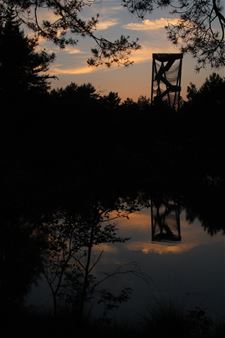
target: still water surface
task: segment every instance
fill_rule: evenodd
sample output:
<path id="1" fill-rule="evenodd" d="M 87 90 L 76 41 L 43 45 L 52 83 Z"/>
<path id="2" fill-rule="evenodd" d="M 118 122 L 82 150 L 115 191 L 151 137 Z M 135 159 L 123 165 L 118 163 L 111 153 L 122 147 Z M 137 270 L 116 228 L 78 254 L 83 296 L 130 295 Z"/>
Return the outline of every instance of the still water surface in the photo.
<path id="1" fill-rule="evenodd" d="M 130 237 L 127 242 L 116 244 L 106 244 L 95 247 L 95 255 L 103 249 L 104 253 L 96 269 L 96 273 L 99 278 L 103 277 L 105 272 L 121 271 L 132 271 L 127 273 L 121 273 L 109 279 L 104 286 L 115 292 L 125 287 L 129 287 L 133 290 L 128 302 L 122 304 L 113 316 L 118 319 L 139 320 L 153 307 L 158 303 L 165 303 L 172 302 L 184 310 L 193 309 L 196 305 L 206 310 L 208 314 L 218 319 L 225 315 L 225 248 L 224 235 L 220 232 L 212 236 L 205 232 L 199 220 L 189 223 L 186 219 L 184 210 L 180 215 L 180 222 L 181 240 L 174 242 L 162 242 L 152 241 L 151 214 L 149 207 L 133 213 L 128 218 L 121 218 L 116 222 L 120 237 Z M 42 309 L 47 309 L 51 303 L 50 295 L 47 286 L 41 280 L 38 286 L 33 287 L 27 300 L 28 304 L 34 304 Z M 94 313 L 98 315 L 100 310 L 95 308 Z"/>

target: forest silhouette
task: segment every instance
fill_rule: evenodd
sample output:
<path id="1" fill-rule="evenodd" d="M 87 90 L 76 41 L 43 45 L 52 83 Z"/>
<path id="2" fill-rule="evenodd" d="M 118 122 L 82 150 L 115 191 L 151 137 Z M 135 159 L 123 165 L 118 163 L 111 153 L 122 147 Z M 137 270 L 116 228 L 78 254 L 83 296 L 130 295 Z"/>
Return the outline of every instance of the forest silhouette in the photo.
<path id="1" fill-rule="evenodd" d="M 224 190 L 224 136 L 222 119 L 225 106 L 225 79 L 214 72 L 199 89 L 192 83 L 188 88 L 187 101 L 183 101 L 179 111 L 174 111 L 165 103 L 152 103 L 145 97 L 140 97 L 136 102 L 129 98 L 123 102 L 115 91 L 103 96 L 89 83 L 81 85 L 72 83 L 63 88 L 51 90 L 48 71 L 55 55 L 36 51 L 37 40 L 26 37 L 11 12 L 5 25 L 1 25 L 0 36 L 1 169 L 1 229 L 0 244 L 1 276 L 0 284 L 1 316 L 9 324 L 17 320 L 25 338 L 32 329 L 34 337 L 40 335 L 40 327 L 35 334 L 33 326 L 47 323 L 48 329 L 44 334 L 54 336 L 62 336 L 66 325 L 67 336 L 74 331 L 72 317 L 77 328 L 86 323 L 85 305 L 94 293 L 96 281 L 92 271 L 99 260 L 91 261 L 92 249 L 95 244 L 123 242 L 128 239 L 118 237 L 115 228 L 108 223 L 109 212 L 113 210 L 120 216 L 133 211 L 155 200 L 177 200 L 186 211 L 188 220 L 199 218 L 206 231 L 213 235 L 220 231 L 225 231 L 222 198 Z M 209 334 L 209 327 L 214 326 L 200 310 L 185 316 L 171 308 L 148 321 L 155 337 L 160 336 L 162 320 L 170 318 L 172 336 L 187 337 L 222 337 L 223 328 L 214 327 L 214 331 Z M 52 292 L 55 317 L 62 318 L 57 322 L 54 318 L 34 315 L 25 307 L 23 301 L 32 284 L 37 281 L 40 274 L 44 274 Z M 130 290 L 124 288 L 118 296 L 102 291 L 100 302 L 104 303 L 107 309 L 115 308 L 129 298 Z M 61 293 L 69 305 L 70 311 L 67 319 L 57 313 L 57 300 Z M 180 333 L 172 326 L 178 318 L 187 330 Z M 135 336 L 138 332 L 123 331 L 115 327 L 109 332 Z M 104 335 L 110 329 L 95 327 L 96 333 Z M 78 263 L 72 267 L 72 258 Z M 71 246 L 66 246 L 69 239 Z M 149 327 L 142 335 L 148 333 Z"/>

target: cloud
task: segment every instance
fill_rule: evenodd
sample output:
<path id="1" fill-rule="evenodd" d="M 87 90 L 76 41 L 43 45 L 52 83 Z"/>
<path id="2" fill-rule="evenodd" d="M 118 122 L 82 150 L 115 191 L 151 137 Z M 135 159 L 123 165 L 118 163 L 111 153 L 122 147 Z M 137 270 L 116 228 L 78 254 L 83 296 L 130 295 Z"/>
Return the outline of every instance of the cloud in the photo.
<path id="1" fill-rule="evenodd" d="M 94 1 L 92 0 L 92 2 L 91 6 L 88 7 L 88 13 L 92 15 L 96 15 L 96 13 L 99 13 L 101 17 L 102 16 L 108 16 L 108 17 L 116 13 L 123 11 L 123 10 L 126 11 L 120 3 L 120 0 L 94 0 Z"/>
<path id="2" fill-rule="evenodd" d="M 94 249 L 94 252 L 101 252 L 114 253 L 114 254 L 118 252 L 118 248 L 117 248 L 111 244 L 106 243 L 102 243 L 98 245 L 95 245 L 93 249 Z"/>
<path id="3" fill-rule="evenodd" d="M 97 23 L 96 28 L 98 30 L 105 30 L 109 29 L 109 28 L 114 26 L 118 24 L 118 20 L 116 19 L 111 19 L 107 20 L 101 21 Z"/>
<path id="4" fill-rule="evenodd" d="M 86 53 L 78 48 L 76 48 L 72 46 L 67 46 L 63 49 L 61 50 L 71 55 L 78 54 L 84 54 Z"/>
<path id="5" fill-rule="evenodd" d="M 130 57 L 130 58 L 135 64 L 144 62 L 149 61 L 152 59 L 152 54 L 155 53 L 173 53 L 178 52 L 177 48 L 173 45 L 172 46 L 169 42 L 165 41 L 165 43 L 161 44 L 159 48 L 159 46 L 150 46 L 146 44 L 142 44 L 142 48 L 138 50 L 133 52 Z"/>
<path id="6" fill-rule="evenodd" d="M 131 30 L 142 31 L 149 31 L 161 29 L 170 24 L 176 25 L 178 23 L 179 19 L 177 18 L 159 18 L 161 19 L 151 20 L 147 19 L 142 21 L 141 23 L 129 23 L 125 25 L 122 26 L 123 28 Z"/>
<path id="7" fill-rule="evenodd" d="M 114 5 L 116 6 L 110 6 L 102 7 L 98 9 L 98 12 L 103 15 L 109 15 L 116 12 L 123 10 L 122 6 L 118 5 Z"/>
<path id="8" fill-rule="evenodd" d="M 124 231 L 129 230 L 142 231 L 140 232 L 147 230 L 149 226 L 150 222 L 150 215 L 148 211 L 148 213 L 144 213 L 143 211 L 141 212 L 135 212 L 130 214 L 128 219 L 126 218 L 122 218 L 118 220 L 119 228 Z"/>
<path id="9" fill-rule="evenodd" d="M 181 253 L 189 251 L 198 246 L 197 242 L 184 243 L 170 244 L 166 243 L 166 246 L 165 244 L 155 243 L 143 242 L 139 241 L 141 242 L 137 242 L 129 243 L 127 246 L 129 250 L 134 251 L 140 251 L 144 253 L 144 254 L 155 253 L 162 255 L 163 254 L 181 254 Z"/>
<path id="10" fill-rule="evenodd" d="M 111 71 L 118 70 L 118 67 L 116 65 L 112 65 L 109 69 L 103 66 L 99 67 L 98 68 L 86 65 L 81 65 L 76 67 L 64 68 L 63 64 L 57 64 L 59 65 L 54 65 L 50 71 L 48 72 L 52 75 L 82 75 L 89 74 L 102 71 Z M 152 54 L 155 53 L 168 53 L 177 52 L 177 49 L 168 43 L 168 45 L 163 43 L 163 47 L 158 47 L 156 46 L 150 47 L 147 45 L 143 45 L 141 49 L 133 52 L 130 56 L 130 60 L 135 62 L 135 64 L 147 62 L 150 62 L 152 58 Z M 79 54 L 85 53 L 78 49 L 74 51 L 71 51 L 69 46 L 69 49 L 66 51 L 70 54 L 76 54 L 81 53 Z M 134 218 L 135 216 L 131 217 Z M 138 219 L 135 220 L 138 221 Z"/>
<path id="11" fill-rule="evenodd" d="M 57 46 L 56 46 L 44 38 L 40 36 L 38 38 L 38 44 L 36 48 L 37 51 L 41 51 L 45 48 L 48 53 L 53 53 L 57 54 L 64 53 L 71 55 L 75 55 L 82 54 L 80 55 L 86 54 L 88 53 L 84 51 L 71 45 L 67 45 L 64 49 L 63 47 L 62 49 Z M 34 34 L 33 33 L 29 33 L 29 38 L 33 38 L 34 36 Z"/>
<path id="12" fill-rule="evenodd" d="M 38 19 L 40 23 L 42 20 L 46 20 L 52 22 L 57 21 L 55 20 L 59 19 L 59 15 L 56 15 L 52 10 L 46 9 L 39 9 L 38 14 Z"/>
<path id="13" fill-rule="evenodd" d="M 142 48 L 139 50 L 131 52 L 130 59 L 132 61 L 134 61 L 134 64 L 142 63 L 151 61 L 153 53 L 169 53 L 178 52 L 178 49 L 176 47 L 165 40 L 165 43 L 160 44 L 160 46 L 156 45 L 150 45 L 146 42 L 142 44 Z M 97 68 L 89 66 L 84 64 L 80 64 L 80 66 L 75 67 L 71 67 L 65 68 L 63 64 L 53 65 L 53 66 L 50 72 L 53 75 L 80 75 L 89 74 L 102 71 L 114 71 L 119 69 L 116 65 L 112 65 L 109 69 L 103 66 Z M 70 54 L 86 54 L 79 49 L 67 46 L 65 51 Z"/>
<path id="14" fill-rule="evenodd" d="M 60 68 L 60 65 L 59 67 L 55 67 L 50 70 L 49 73 L 52 75 L 76 75 L 87 74 L 95 72 L 97 69 L 93 67 L 87 66 L 80 67 L 76 68 Z"/>

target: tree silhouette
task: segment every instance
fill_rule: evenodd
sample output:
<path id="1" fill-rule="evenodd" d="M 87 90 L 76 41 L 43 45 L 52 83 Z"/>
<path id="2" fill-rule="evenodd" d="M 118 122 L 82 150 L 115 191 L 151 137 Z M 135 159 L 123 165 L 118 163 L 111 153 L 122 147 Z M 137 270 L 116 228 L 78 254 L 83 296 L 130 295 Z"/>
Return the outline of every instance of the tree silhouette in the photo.
<path id="1" fill-rule="evenodd" d="M 20 0 L 0 0 L 0 21 L 4 20 L 9 6 L 13 7 L 19 22 L 24 24 L 37 34 L 52 41 L 56 44 L 63 48 L 68 44 L 74 45 L 78 43 L 77 37 L 90 37 L 94 42 L 96 47 L 92 48 L 93 56 L 88 60 L 88 64 L 98 66 L 104 64 L 109 66 L 113 63 L 128 65 L 132 63 L 129 59 L 130 52 L 139 48 L 138 40 L 130 41 L 129 36 L 125 36 L 121 35 L 117 40 L 111 41 L 103 37 L 99 37 L 96 31 L 99 15 L 97 15 L 88 19 L 84 19 L 81 13 L 87 7 L 93 5 L 94 1 L 84 0 L 28 0 L 24 1 Z M 128 8 L 129 11 L 136 14 L 143 19 L 145 15 L 158 8 L 166 8 L 171 9 L 170 14 L 178 16 L 177 23 L 167 25 L 168 38 L 175 44 L 181 43 L 181 48 L 183 52 L 190 52 L 197 60 L 196 70 L 199 70 L 208 63 L 213 67 L 223 66 L 225 62 L 225 18 L 222 5 L 220 0 L 177 0 L 122 0 L 123 6 Z M 43 19 L 42 12 L 47 8 L 50 19 Z"/>
<path id="2" fill-rule="evenodd" d="M 194 177 L 196 174 L 196 181 L 198 181 L 202 189 L 204 189 L 206 185 L 208 188 L 212 187 L 216 189 L 223 186 L 224 182 L 224 167 L 222 154 L 224 153 L 224 143 L 223 120 L 225 101 L 224 97 L 225 83 L 225 79 L 215 73 L 213 73 L 208 77 L 200 88 L 198 88 L 192 83 L 188 88 L 188 100 L 183 106 L 181 113 L 184 127 L 183 132 L 183 141 L 184 153 L 188 163 L 195 163 L 195 168 L 194 172 L 189 166 L 190 176 Z"/>
<path id="3" fill-rule="evenodd" d="M 216 107 L 221 109 L 225 104 L 224 92 L 225 88 L 225 78 L 222 78 L 219 74 L 215 73 L 213 73 L 208 77 L 207 77 L 205 81 L 199 89 L 192 83 L 188 86 L 187 90 L 188 94 L 187 93 L 188 102 L 192 104 L 192 106 L 198 104 L 199 106 L 201 105 L 206 108 L 207 106 Z"/>
<path id="4" fill-rule="evenodd" d="M 26 223 L 26 220 L 21 218 L 16 215 L 16 211 L 13 209 L 2 211 L 1 216 L 0 237 L 0 264 L 1 268 L 0 287 L 0 297 L 1 301 L 0 312 L 1 317 L 20 310 L 24 300 L 24 298 L 31 286 L 37 279 L 41 270 L 41 261 L 40 257 L 41 247 L 41 241 L 35 234 L 32 227 Z"/>
<path id="5" fill-rule="evenodd" d="M 95 289 L 101 282 L 94 277 L 93 273 L 95 268 L 102 256 L 103 250 L 94 256 L 93 252 L 93 248 L 100 244 L 109 243 L 124 242 L 127 238 L 122 238 L 117 235 L 117 230 L 109 216 L 110 210 L 105 210 L 100 206 L 90 206 L 86 211 L 84 216 L 74 213 L 70 213 L 63 211 L 59 211 L 52 216 L 48 222 L 42 224 L 40 231 L 41 236 L 45 238 L 47 243 L 45 251 L 43 251 L 43 273 L 51 291 L 53 302 L 53 307 L 54 317 L 57 313 L 59 296 L 72 306 L 73 312 L 75 312 L 79 321 L 83 321 L 84 312 L 86 303 L 92 296 Z M 114 219 L 122 215 L 119 210 Z M 104 282 L 108 277 L 103 277 Z M 128 214 L 124 211 L 124 215 Z"/>
<path id="6" fill-rule="evenodd" d="M 49 81 L 50 77 L 47 73 L 50 64 L 54 59 L 54 54 L 49 54 L 44 50 L 40 52 L 35 51 L 38 44 L 38 38 L 30 38 L 26 37 L 20 27 L 19 21 L 15 17 L 13 11 L 9 10 L 4 20 L 5 21 L 0 21 L 1 28 L 0 29 L 0 95 L 3 100 L 7 102 L 24 101 L 30 97 L 46 95 L 49 87 Z"/>
<path id="7" fill-rule="evenodd" d="M 182 52 L 190 52 L 197 60 L 197 64 L 196 69 L 198 70 L 205 66 L 208 62 L 213 67 L 225 66 L 225 18 L 222 5 L 220 0 L 177 0 L 122 0 L 124 6 L 128 8 L 130 12 L 136 14 L 143 19 L 146 14 L 150 13 L 156 9 L 165 7 L 171 10 L 171 14 L 178 16 L 179 20 L 174 24 L 168 24 L 167 29 L 169 39 L 175 44 L 182 43 Z"/>
<path id="8" fill-rule="evenodd" d="M 138 98 L 138 99 L 137 103 L 140 111 L 144 112 L 145 111 L 149 111 L 150 107 L 150 99 L 149 99 L 145 96 L 141 96 L 139 97 Z"/>
<path id="9" fill-rule="evenodd" d="M 51 98 L 54 103 L 67 104 L 73 104 L 77 106 L 82 106 L 82 107 L 90 105 L 89 106 L 93 108 L 93 104 L 98 100 L 99 94 L 97 93 L 95 88 L 89 83 L 80 85 L 80 86 L 73 82 L 72 82 L 64 88 L 53 89 L 50 93 Z"/>
<path id="10" fill-rule="evenodd" d="M 118 112 L 121 99 L 120 98 L 118 94 L 118 93 L 110 91 L 107 95 L 102 96 L 100 99 L 100 101 L 103 105 L 105 111 L 112 112 Z"/>
<path id="11" fill-rule="evenodd" d="M 223 79 L 219 74 L 215 73 L 212 73 L 205 81 L 199 90 L 199 95 L 203 96 L 203 100 L 207 99 L 207 101 L 210 101 L 214 103 L 214 105 L 220 105 L 225 104 L 224 92 L 225 88 L 225 76 Z"/>
<path id="12" fill-rule="evenodd" d="M 99 18 L 98 14 L 86 20 L 81 13 L 86 7 L 90 7 L 95 1 L 83 0 L 68 0 L 64 1 L 60 0 L 28 0 L 24 1 L 18 0 L 0 0 L 0 21 L 4 19 L 8 9 L 8 6 L 12 6 L 19 21 L 26 25 L 30 29 L 39 35 L 54 42 L 56 44 L 63 48 L 68 44 L 74 45 L 78 43 L 77 37 L 90 37 L 95 43 L 95 47 L 92 49 L 93 57 L 88 60 L 89 64 L 97 66 L 101 64 L 105 64 L 109 66 L 113 63 L 128 65 L 130 64 L 129 57 L 130 52 L 140 47 L 137 41 L 129 41 L 129 36 L 126 37 L 121 34 L 121 37 L 112 42 L 103 37 L 99 37 L 95 32 Z M 41 18 L 41 11 L 47 7 L 50 19 L 45 20 Z"/>

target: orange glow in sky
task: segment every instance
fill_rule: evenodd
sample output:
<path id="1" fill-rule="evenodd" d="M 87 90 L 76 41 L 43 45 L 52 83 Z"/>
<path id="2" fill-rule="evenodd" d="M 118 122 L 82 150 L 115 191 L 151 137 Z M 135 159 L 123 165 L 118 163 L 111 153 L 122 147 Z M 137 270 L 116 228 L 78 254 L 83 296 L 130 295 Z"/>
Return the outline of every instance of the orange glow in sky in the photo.
<path id="1" fill-rule="evenodd" d="M 130 40 L 134 40 L 138 37 L 142 48 L 131 55 L 134 64 L 127 68 L 114 66 L 108 69 L 104 67 L 93 68 L 87 65 L 87 60 L 91 55 L 90 50 L 95 46 L 94 42 L 87 38 L 81 38 L 79 42 L 76 46 L 69 46 L 62 50 L 46 41 L 40 40 L 40 47 L 44 47 L 48 51 L 55 52 L 56 56 L 55 63 L 51 65 L 50 73 L 56 75 L 59 79 L 52 81 L 52 88 L 64 87 L 74 81 L 76 84 L 91 83 L 99 93 L 106 95 L 111 91 L 117 92 L 123 100 L 129 97 L 135 100 L 142 95 L 149 98 L 151 90 L 150 86 L 151 82 L 152 53 L 175 53 L 179 52 L 179 48 L 174 45 L 167 39 L 164 27 L 169 23 L 173 24 L 179 20 L 175 17 L 171 18 L 168 13 L 162 10 L 154 13 L 151 17 L 141 20 L 129 14 L 127 10 L 120 5 L 120 0 L 101 0 L 88 7 L 83 14 L 87 17 L 94 16 L 99 12 L 100 18 L 97 28 L 96 34 L 111 40 L 115 40 L 121 35 L 130 36 Z M 199 87 L 209 75 L 214 71 L 210 68 L 202 70 L 199 74 L 195 72 L 195 62 L 191 56 L 184 55 L 181 85 L 182 87 L 181 94 L 185 100 L 187 86 L 192 82 Z M 42 16 L 45 19 L 51 14 L 43 10 Z M 220 69 L 216 71 L 225 77 L 225 71 Z"/>

